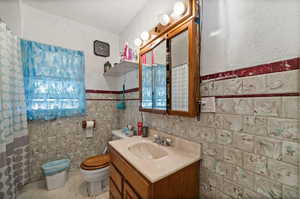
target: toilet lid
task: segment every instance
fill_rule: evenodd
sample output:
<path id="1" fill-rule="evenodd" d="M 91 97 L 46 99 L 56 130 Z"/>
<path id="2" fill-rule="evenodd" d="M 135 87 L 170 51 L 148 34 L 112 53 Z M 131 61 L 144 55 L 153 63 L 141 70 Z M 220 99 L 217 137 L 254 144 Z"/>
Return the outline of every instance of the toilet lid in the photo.
<path id="1" fill-rule="evenodd" d="M 108 166 L 110 161 L 110 156 L 107 154 L 103 155 L 99 155 L 88 158 L 84 161 L 81 163 L 80 167 L 83 169 L 87 170 L 91 170 L 100 169 Z"/>

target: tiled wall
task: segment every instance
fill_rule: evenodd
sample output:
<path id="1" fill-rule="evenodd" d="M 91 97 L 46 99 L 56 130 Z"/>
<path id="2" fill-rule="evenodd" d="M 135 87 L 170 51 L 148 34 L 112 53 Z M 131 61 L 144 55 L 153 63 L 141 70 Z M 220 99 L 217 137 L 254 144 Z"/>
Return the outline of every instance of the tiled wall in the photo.
<path id="1" fill-rule="evenodd" d="M 203 160 L 201 168 L 201 198 L 217 199 L 228 198 L 251 198 L 256 199 L 269 198 L 298 199 L 299 181 L 299 153 L 298 149 L 299 137 L 299 96 L 293 96 L 299 94 L 299 70 L 292 69 L 279 72 L 266 73 L 250 76 L 244 76 L 236 78 L 221 80 L 216 75 L 217 80 L 209 78 L 202 82 L 202 96 L 217 96 L 217 113 L 201 113 L 201 121 L 191 118 L 143 113 L 144 124 L 148 126 L 183 138 L 201 143 L 203 148 Z M 138 111 L 138 101 L 127 101 L 128 109 L 121 113 L 120 125 L 132 124 L 136 125 L 137 120 L 141 119 L 141 115 Z M 128 98 L 138 98 L 138 92 L 126 94 Z M 269 68 L 275 70 L 277 65 L 268 64 Z"/>
<path id="2" fill-rule="evenodd" d="M 101 153 L 104 149 L 105 145 L 111 137 L 111 129 L 118 127 L 118 115 L 115 106 L 116 102 L 110 100 L 104 101 L 94 100 L 96 101 L 89 100 L 87 103 L 87 115 L 84 117 L 74 117 L 58 119 L 53 121 L 33 121 L 29 122 L 29 131 L 31 154 L 31 181 L 39 180 L 42 176 L 41 165 L 48 161 L 55 160 L 62 158 L 71 158 L 71 168 L 78 168 L 81 162 L 86 158 Z M 85 138 L 86 134 L 81 125 L 83 120 L 96 120 L 96 127 L 93 138 Z M 114 99 L 116 95 L 106 94 L 87 94 L 87 98 L 92 99 L 100 98 L 103 99 Z"/>

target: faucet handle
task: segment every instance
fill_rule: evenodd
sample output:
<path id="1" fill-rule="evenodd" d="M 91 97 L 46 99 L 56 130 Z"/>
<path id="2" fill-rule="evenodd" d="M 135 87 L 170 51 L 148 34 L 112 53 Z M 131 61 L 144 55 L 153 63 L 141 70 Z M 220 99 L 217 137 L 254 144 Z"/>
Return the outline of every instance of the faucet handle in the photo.
<path id="1" fill-rule="evenodd" d="M 154 137 L 154 142 L 157 143 L 159 142 L 160 138 L 156 133 L 153 137 Z"/>
<path id="2" fill-rule="evenodd" d="M 171 138 L 166 138 L 166 144 L 167 146 L 171 146 L 172 142 Z"/>
<path id="3" fill-rule="evenodd" d="M 162 138 L 161 139 L 161 144 L 165 146 L 170 146 L 172 142 L 173 141 L 169 138 L 164 137 Z"/>

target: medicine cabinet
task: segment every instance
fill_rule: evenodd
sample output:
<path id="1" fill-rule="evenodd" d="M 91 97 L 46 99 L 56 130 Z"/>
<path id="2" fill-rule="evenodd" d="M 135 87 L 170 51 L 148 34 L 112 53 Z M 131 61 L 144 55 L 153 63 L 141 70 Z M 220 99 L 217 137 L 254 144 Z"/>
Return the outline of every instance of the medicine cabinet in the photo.
<path id="1" fill-rule="evenodd" d="M 199 85 L 200 81 L 199 66 L 199 55 L 200 51 L 199 38 L 199 28 L 195 16 L 183 22 L 176 24 L 171 28 L 166 30 L 146 45 L 140 49 L 139 70 L 140 105 L 140 111 L 147 112 L 194 117 L 198 115 L 199 111 L 198 103 L 199 99 Z"/>

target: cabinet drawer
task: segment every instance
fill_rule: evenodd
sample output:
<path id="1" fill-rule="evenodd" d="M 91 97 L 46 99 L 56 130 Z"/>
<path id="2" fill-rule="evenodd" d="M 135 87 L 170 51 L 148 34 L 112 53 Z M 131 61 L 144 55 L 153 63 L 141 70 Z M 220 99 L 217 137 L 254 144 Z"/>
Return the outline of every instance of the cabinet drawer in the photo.
<path id="1" fill-rule="evenodd" d="M 150 189 L 151 185 L 149 181 L 148 181 L 133 167 L 128 163 L 111 147 L 110 148 L 111 162 L 113 163 L 123 176 L 135 190 L 143 199 L 149 199 L 150 197 Z"/>
<path id="2" fill-rule="evenodd" d="M 110 198 L 115 199 L 122 199 L 122 195 L 121 194 L 116 187 L 112 180 L 110 178 Z"/>
<path id="3" fill-rule="evenodd" d="M 113 181 L 120 192 L 122 192 L 122 177 L 118 171 L 116 169 L 113 164 L 110 164 L 110 176 Z"/>

